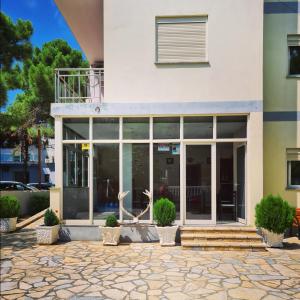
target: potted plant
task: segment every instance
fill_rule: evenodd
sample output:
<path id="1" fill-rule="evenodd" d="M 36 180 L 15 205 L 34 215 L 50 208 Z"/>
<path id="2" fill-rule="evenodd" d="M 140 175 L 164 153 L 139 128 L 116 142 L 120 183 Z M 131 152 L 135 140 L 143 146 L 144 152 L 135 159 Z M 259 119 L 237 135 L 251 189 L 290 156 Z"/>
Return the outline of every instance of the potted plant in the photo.
<path id="1" fill-rule="evenodd" d="M 292 224 L 295 214 L 295 208 L 291 207 L 288 202 L 283 200 L 279 195 L 277 196 L 269 195 L 263 198 L 260 203 L 256 205 L 255 212 L 256 212 L 255 219 L 256 217 L 255 223 L 257 227 L 261 228 L 262 234 L 265 242 L 268 247 L 283 247 L 283 243 L 282 245 L 285 230 L 289 228 Z"/>
<path id="2" fill-rule="evenodd" d="M 5 232 L 10 232 L 15 231 L 16 228 L 17 218 L 19 214 L 20 208 L 20 204 L 18 200 L 15 196 L 7 195 L 5 195 L 0 197 L 0 232 L 4 233 Z"/>
<path id="3" fill-rule="evenodd" d="M 172 226 L 172 224 L 176 218 L 176 213 L 175 204 L 167 198 L 161 198 L 154 203 L 154 219 L 157 223 L 156 227 L 158 235 L 160 240 L 160 244 L 163 246 L 175 246 L 175 239 L 178 226 Z"/>
<path id="4" fill-rule="evenodd" d="M 50 209 L 47 209 L 44 216 L 44 225 L 38 226 L 37 229 L 37 243 L 40 244 L 51 244 L 55 243 L 58 239 L 59 229 L 60 225 L 59 224 L 59 220 L 54 211 Z"/>
<path id="5" fill-rule="evenodd" d="M 121 232 L 121 227 L 118 222 L 116 216 L 113 214 L 107 217 L 105 222 L 105 226 L 101 226 L 102 232 L 103 245 L 118 245 Z"/>

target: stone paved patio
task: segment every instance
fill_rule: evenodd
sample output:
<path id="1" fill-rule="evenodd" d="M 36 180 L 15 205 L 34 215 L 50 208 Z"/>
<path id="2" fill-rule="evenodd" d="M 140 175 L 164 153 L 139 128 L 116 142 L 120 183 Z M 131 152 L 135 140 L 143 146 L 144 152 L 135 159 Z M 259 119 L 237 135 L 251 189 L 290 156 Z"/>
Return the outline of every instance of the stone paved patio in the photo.
<path id="1" fill-rule="evenodd" d="M 115 299 L 226 299 L 262 299 L 266 300 L 281 299 L 300 299 L 300 245 L 296 239 L 292 240 L 296 244 L 291 244 L 287 250 L 273 250 L 265 252 L 201 252 L 197 250 L 182 250 L 181 247 L 163 248 L 156 244 L 139 244 L 121 245 L 117 247 L 105 247 L 99 242 L 83 242 L 75 241 L 63 244 L 48 246 L 38 246 L 35 242 L 35 233 L 31 230 L 23 230 L 17 233 L 3 235 L 1 249 L 1 299 L 8 299 Z"/>

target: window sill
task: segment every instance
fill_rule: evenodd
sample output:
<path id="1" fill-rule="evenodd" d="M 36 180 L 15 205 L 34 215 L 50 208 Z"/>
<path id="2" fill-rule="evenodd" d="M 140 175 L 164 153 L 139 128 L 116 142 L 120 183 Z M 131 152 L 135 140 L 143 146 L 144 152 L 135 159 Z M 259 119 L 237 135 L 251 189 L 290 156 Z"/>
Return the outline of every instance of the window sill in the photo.
<path id="1" fill-rule="evenodd" d="M 162 65 L 209 65 L 209 61 L 201 61 L 189 62 L 175 61 L 173 62 L 154 62 L 154 64 L 159 66 Z M 299 76 L 300 78 L 300 75 Z"/>
<path id="2" fill-rule="evenodd" d="M 287 186 L 286 189 L 288 191 L 300 191 L 300 186 Z"/>
<path id="3" fill-rule="evenodd" d="M 298 75 L 287 75 L 286 78 L 289 79 L 300 79 L 300 74 Z"/>

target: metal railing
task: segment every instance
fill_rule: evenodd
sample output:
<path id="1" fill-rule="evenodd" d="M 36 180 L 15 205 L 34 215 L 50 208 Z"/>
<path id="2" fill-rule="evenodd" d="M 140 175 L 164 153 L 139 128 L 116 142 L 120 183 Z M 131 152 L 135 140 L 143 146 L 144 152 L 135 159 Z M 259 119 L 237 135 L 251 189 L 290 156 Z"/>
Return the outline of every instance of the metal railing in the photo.
<path id="1" fill-rule="evenodd" d="M 55 70 L 55 103 L 86 103 L 101 102 L 103 98 L 104 92 L 104 68 L 60 68 Z"/>

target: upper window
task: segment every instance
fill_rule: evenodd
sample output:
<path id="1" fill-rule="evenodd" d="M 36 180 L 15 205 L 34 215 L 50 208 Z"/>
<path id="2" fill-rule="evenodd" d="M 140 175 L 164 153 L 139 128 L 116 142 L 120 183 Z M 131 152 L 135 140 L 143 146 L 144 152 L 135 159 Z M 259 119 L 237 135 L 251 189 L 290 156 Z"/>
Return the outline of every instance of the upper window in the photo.
<path id="1" fill-rule="evenodd" d="M 200 63 L 207 62 L 207 16 L 193 16 L 189 17 L 156 17 L 156 63 Z"/>
<path id="2" fill-rule="evenodd" d="M 287 149 L 287 184 L 288 188 L 293 188 L 300 189 L 300 149 Z"/>
<path id="3" fill-rule="evenodd" d="M 247 116 L 221 116 L 217 117 L 217 138 L 246 138 L 247 136 Z"/>
<path id="4" fill-rule="evenodd" d="M 63 121 L 63 139 L 66 140 L 84 140 L 89 139 L 89 119 L 87 118 L 64 118 Z"/>
<path id="5" fill-rule="evenodd" d="M 292 76 L 300 75 L 300 35 L 288 35 L 288 47 L 289 63 L 289 67 L 288 74 Z"/>

